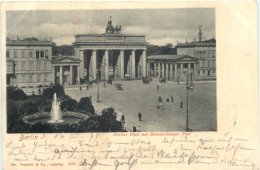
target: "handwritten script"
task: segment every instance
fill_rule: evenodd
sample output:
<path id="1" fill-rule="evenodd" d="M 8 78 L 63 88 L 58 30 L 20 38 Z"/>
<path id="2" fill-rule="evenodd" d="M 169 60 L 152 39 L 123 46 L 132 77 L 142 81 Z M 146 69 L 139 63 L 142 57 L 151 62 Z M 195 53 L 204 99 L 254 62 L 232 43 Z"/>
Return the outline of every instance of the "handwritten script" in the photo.
<path id="1" fill-rule="evenodd" d="M 46 169 L 62 167 L 65 169 L 72 169 L 73 167 L 77 169 L 102 169 L 100 168 L 120 170 L 121 169 L 137 169 L 141 167 L 158 167 L 166 165 L 169 167 L 177 167 L 183 165 L 189 167 L 194 165 L 198 166 L 202 165 L 211 168 L 213 165 L 227 169 L 258 169 L 258 165 L 253 156 L 258 150 L 247 145 L 249 140 L 241 138 L 233 138 L 229 136 L 224 136 L 221 138 L 201 138 L 189 133 L 165 133 L 160 135 L 153 133 L 129 133 L 98 134 L 91 134 L 38 134 L 27 136 L 22 134 L 15 140 L 8 141 L 4 147 L 4 156 L 9 158 L 5 162 L 6 166 L 23 168 L 28 167 L 32 167 L 42 169 Z"/>

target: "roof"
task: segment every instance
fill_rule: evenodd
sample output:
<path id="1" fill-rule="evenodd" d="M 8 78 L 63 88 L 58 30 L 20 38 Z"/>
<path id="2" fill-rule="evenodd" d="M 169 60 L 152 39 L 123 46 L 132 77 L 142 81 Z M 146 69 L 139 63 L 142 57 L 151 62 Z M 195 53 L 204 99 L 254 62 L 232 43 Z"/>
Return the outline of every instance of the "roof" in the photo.
<path id="1" fill-rule="evenodd" d="M 43 41 L 27 40 L 7 40 L 6 43 L 7 46 L 52 46 L 52 42 L 50 41 Z"/>
<path id="2" fill-rule="evenodd" d="M 68 63 L 74 63 L 79 64 L 81 60 L 75 58 L 70 56 L 63 56 L 65 57 L 60 57 L 52 59 L 51 62 L 53 64 Z"/>
<path id="3" fill-rule="evenodd" d="M 184 61 L 184 60 L 187 61 L 195 61 L 195 63 L 198 59 L 198 58 L 187 55 L 152 55 L 150 56 L 147 57 L 148 62 L 150 60 L 167 61 L 165 60 L 173 62 Z"/>

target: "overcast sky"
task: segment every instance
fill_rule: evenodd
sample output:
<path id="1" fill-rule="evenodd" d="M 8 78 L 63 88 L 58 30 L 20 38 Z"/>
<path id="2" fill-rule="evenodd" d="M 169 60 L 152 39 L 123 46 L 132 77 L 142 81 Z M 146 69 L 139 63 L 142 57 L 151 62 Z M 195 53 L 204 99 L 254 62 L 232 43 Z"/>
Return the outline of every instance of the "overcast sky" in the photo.
<path id="1" fill-rule="evenodd" d="M 122 33 L 127 34 L 141 34 L 146 36 L 146 41 L 152 44 L 161 45 L 168 43 L 176 44 L 177 40 L 180 42 L 191 41 L 195 38 L 198 40 L 198 26 L 202 26 L 203 33 L 202 40 L 215 38 L 215 9 L 211 8 L 206 8 L 202 9 L 198 8 L 193 8 L 191 9 L 163 9 L 141 10 L 84 10 L 62 11 L 8 11 L 6 16 L 7 18 L 7 37 L 14 40 L 18 35 L 21 39 L 31 37 L 35 37 L 41 39 L 52 37 L 53 41 L 58 45 L 70 45 L 75 41 L 74 34 L 81 34 L 96 33 L 100 34 L 105 33 L 105 28 L 109 19 L 109 16 L 112 16 L 113 26 L 122 25 Z"/>

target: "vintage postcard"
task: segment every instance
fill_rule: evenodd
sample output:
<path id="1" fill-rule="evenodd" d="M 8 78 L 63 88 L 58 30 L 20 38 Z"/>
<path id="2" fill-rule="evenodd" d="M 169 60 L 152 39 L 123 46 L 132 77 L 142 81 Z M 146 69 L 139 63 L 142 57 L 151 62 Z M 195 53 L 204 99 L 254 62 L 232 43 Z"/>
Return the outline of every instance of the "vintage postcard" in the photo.
<path id="1" fill-rule="evenodd" d="M 3 151 L 3 170 L 22 169 L 113 169 L 117 170 L 124 169 L 231 169 L 248 169 L 255 170 L 259 169 L 259 129 L 257 31 L 257 2 L 205 2 L 6 2 L 1 4 L 2 107 Z"/>

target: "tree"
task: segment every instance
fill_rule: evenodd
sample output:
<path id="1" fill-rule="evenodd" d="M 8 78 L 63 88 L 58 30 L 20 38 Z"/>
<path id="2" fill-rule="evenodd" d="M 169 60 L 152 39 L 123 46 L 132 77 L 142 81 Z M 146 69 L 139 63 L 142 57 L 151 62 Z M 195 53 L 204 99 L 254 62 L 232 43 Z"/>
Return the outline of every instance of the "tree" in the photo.
<path id="1" fill-rule="evenodd" d="M 90 97 L 83 97 L 85 98 L 81 98 L 79 104 L 78 103 L 78 108 L 80 108 L 80 109 L 85 111 L 91 114 L 95 114 L 95 111 L 91 101 Z"/>
<path id="2" fill-rule="evenodd" d="M 10 100 L 23 100 L 27 99 L 27 96 L 24 92 L 24 91 L 18 88 L 13 86 L 9 86 L 8 88 L 7 86 L 7 99 Z"/>
<path id="3" fill-rule="evenodd" d="M 68 99 L 61 103 L 61 107 L 64 109 L 68 110 L 69 111 L 75 111 L 77 109 L 78 105 L 77 101 L 73 99 L 69 98 Z"/>
<path id="4" fill-rule="evenodd" d="M 26 102 L 22 105 L 21 106 L 19 110 L 19 113 L 22 115 L 30 115 L 35 113 L 38 112 L 37 106 L 31 102 Z"/>
<path id="5" fill-rule="evenodd" d="M 64 89 L 63 86 L 59 85 L 61 84 L 57 84 L 49 88 L 44 89 L 43 92 L 43 96 L 47 98 L 52 98 L 55 92 L 57 94 L 55 95 L 59 96 L 57 97 L 65 95 Z"/>
<path id="6" fill-rule="evenodd" d="M 80 121 L 79 124 L 79 130 L 83 132 L 102 132 L 102 128 L 101 123 L 102 123 L 101 118 L 100 116 L 94 115 L 92 116 L 91 116 L 86 120 Z"/>
<path id="7" fill-rule="evenodd" d="M 122 126 L 121 122 L 120 122 L 116 120 L 117 116 L 117 114 L 113 108 L 111 107 L 109 108 L 107 108 L 102 110 L 101 121 L 101 127 L 103 132 L 108 132 L 112 131 L 115 132 L 122 131 Z"/>
<path id="8" fill-rule="evenodd" d="M 28 129 L 26 125 L 23 121 L 20 115 L 19 115 L 17 110 L 18 110 L 15 104 L 14 103 L 9 101 L 8 103 L 7 101 L 7 132 L 10 133 L 19 133 L 24 132 L 22 133 L 28 132 Z"/>

